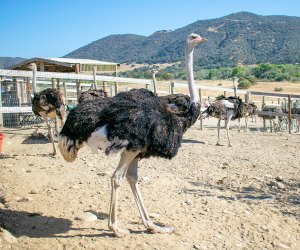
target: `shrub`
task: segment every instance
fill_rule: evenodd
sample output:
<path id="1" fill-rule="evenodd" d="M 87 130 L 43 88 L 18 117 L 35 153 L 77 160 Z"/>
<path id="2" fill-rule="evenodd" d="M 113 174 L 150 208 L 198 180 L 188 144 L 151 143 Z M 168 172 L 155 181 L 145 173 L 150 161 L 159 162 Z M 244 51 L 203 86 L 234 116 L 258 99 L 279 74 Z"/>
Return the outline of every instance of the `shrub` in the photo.
<path id="1" fill-rule="evenodd" d="M 241 78 L 240 80 L 239 78 L 238 88 L 242 89 L 246 89 L 250 88 L 253 84 L 247 79 L 243 78 Z"/>
<path id="2" fill-rule="evenodd" d="M 278 92 L 283 91 L 283 88 L 281 87 L 276 87 L 275 86 L 274 91 Z"/>

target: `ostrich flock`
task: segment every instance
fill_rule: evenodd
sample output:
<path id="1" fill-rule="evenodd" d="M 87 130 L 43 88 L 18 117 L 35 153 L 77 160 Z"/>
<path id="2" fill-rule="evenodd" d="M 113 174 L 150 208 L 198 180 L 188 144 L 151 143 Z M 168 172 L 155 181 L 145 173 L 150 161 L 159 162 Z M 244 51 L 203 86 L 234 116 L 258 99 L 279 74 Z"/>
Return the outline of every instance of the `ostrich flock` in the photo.
<path id="1" fill-rule="evenodd" d="M 116 236 L 121 237 L 129 233 L 128 229 L 120 228 L 118 221 L 118 202 L 120 189 L 125 177 L 131 188 L 145 228 L 154 233 L 171 233 L 175 228 L 155 224 L 151 219 L 144 204 L 138 183 L 138 164 L 140 159 L 153 156 L 171 159 L 176 155 L 181 145 L 184 133 L 200 118 L 212 116 L 218 118 L 218 136 L 217 145 L 220 145 L 220 120 L 225 120 L 228 142 L 230 147 L 229 129 L 230 121 L 244 117 L 246 118 L 255 113 L 256 107 L 253 103 L 245 103 L 238 97 L 228 97 L 220 96 L 201 113 L 200 108 L 199 96 L 194 82 L 193 69 L 193 53 L 196 46 L 207 40 L 199 35 L 192 33 L 187 37 L 185 51 L 185 61 L 189 95 L 177 94 L 158 97 L 155 84 L 154 92 L 144 89 L 136 89 L 119 93 L 113 97 L 109 97 L 101 90 L 92 89 L 82 93 L 78 100 L 78 105 L 69 111 L 67 116 L 65 111 L 64 99 L 60 91 L 55 89 L 47 89 L 34 94 L 32 100 L 33 112 L 41 117 L 46 122 L 53 147 L 53 154 L 56 154 L 54 138 L 58 139 L 58 147 L 61 154 L 67 162 L 73 162 L 77 157 L 79 150 L 86 145 L 95 153 L 102 149 L 108 155 L 116 153 L 120 155 L 120 161 L 111 178 L 111 197 L 108 226 Z M 54 135 L 49 122 L 50 117 L 55 119 L 55 133 Z M 60 121 L 60 134 L 56 120 Z"/>

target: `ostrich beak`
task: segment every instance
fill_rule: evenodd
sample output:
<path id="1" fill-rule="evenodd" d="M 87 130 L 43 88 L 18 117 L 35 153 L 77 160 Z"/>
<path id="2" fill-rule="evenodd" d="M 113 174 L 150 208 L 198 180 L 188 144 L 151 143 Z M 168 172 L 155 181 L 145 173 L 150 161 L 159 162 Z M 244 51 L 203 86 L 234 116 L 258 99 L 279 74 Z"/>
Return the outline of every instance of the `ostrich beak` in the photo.
<path id="1" fill-rule="evenodd" d="M 197 40 L 199 43 L 207 41 L 207 39 L 205 38 L 199 37 Z"/>

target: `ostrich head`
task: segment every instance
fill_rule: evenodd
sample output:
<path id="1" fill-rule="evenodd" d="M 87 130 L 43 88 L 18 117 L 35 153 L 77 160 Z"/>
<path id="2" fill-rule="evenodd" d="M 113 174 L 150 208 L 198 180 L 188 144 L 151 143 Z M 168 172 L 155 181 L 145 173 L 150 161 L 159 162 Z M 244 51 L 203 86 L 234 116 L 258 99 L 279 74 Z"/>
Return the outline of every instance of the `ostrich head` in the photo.
<path id="1" fill-rule="evenodd" d="M 200 35 L 193 33 L 189 35 L 187 39 L 187 46 L 191 48 L 193 48 L 199 44 L 208 40 L 204 38 L 203 39 Z"/>
<path id="2" fill-rule="evenodd" d="M 32 70 L 37 69 L 37 65 L 34 63 L 30 63 L 27 67 Z"/>

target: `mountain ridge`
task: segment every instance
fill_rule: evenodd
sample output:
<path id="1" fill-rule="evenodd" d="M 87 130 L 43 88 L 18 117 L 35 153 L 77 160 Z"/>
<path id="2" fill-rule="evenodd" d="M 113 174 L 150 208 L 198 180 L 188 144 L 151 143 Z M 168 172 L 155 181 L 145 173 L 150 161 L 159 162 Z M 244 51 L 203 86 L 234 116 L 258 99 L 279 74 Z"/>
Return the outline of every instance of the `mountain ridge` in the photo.
<path id="1" fill-rule="evenodd" d="M 192 32 L 199 33 L 209 41 L 195 51 L 195 65 L 202 67 L 207 67 L 232 66 L 238 64 L 281 63 L 298 63 L 300 56 L 300 17 L 277 15 L 266 16 L 258 15 L 248 12 L 238 12 L 223 17 L 204 20 L 198 20 L 181 28 L 176 29 L 172 31 L 164 30 L 155 32 L 149 36 L 144 36 L 132 34 L 116 35 L 111 35 L 95 41 L 67 54 L 63 57 L 83 58 L 87 58 L 106 61 L 115 61 L 119 63 L 171 63 L 179 61 L 183 61 L 185 41 L 187 35 Z"/>

